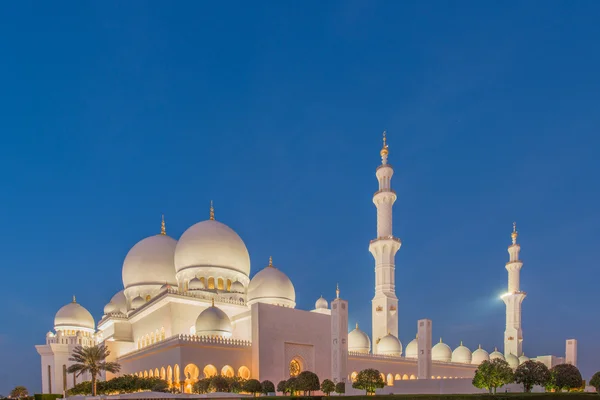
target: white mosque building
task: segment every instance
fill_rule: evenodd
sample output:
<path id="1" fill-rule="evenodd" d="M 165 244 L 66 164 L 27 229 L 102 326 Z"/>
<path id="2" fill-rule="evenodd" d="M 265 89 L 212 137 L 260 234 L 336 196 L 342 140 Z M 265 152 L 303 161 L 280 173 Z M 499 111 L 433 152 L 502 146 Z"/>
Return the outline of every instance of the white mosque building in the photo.
<path id="1" fill-rule="evenodd" d="M 163 378 L 184 392 L 190 392 L 194 382 L 200 378 L 217 374 L 277 382 L 306 370 L 314 371 L 322 379 L 351 382 L 360 370 L 373 367 L 381 372 L 388 386 L 383 392 L 456 392 L 473 391 L 471 380 L 478 364 L 485 360 L 503 358 L 514 368 L 528 359 L 523 352 L 523 333 L 521 327 L 521 304 L 526 295 L 520 288 L 519 276 L 522 264 L 515 225 L 512 234 L 512 243 L 508 248 L 508 291 L 502 298 L 506 305 L 506 326 L 503 351 L 488 352 L 480 347 L 472 351 L 461 343 L 455 350 L 441 341 L 432 346 L 431 320 L 417 321 L 417 335 L 404 348 L 398 336 L 398 301 L 395 291 L 395 255 L 401 246 L 401 240 L 392 234 L 392 208 L 397 196 L 390 186 L 394 170 L 388 162 L 388 149 L 384 132 L 381 162 L 376 171 L 379 188 L 372 199 L 377 209 L 377 237 L 368 244 L 375 261 L 375 293 L 372 303 L 372 338 L 357 326 L 348 331 L 349 303 L 340 297 L 339 288 L 330 304 L 322 297 L 317 299 L 314 310 L 296 310 L 296 292 L 292 281 L 270 259 L 268 265 L 251 276 L 250 257 L 244 241 L 234 230 L 216 219 L 211 203 L 209 219 L 192 225 L 177 240 L 167 235 L 163 218 L 160 234 L 143 239 L 133 246 L 125 258 L 122 269 L 123 290 L 115 294 L 105 307 L 102 319 L 96 323 L 89 311 L 73 299 L 56 313 L 53 331 L 48 332 L 45 344 L 36 346 L 41 359 L 43 393 L 61 393 L 89 377 L 67 374 L 68 358 L 76 346 L 103 343 L 111 350 L 111 359 L 121 363 L 121 373 Z M 534 359 L 551 366 L 565 362 L 576 364 L 577 340 L 569 339 L 566 343 L 566 357 L 541 356 Z"/>

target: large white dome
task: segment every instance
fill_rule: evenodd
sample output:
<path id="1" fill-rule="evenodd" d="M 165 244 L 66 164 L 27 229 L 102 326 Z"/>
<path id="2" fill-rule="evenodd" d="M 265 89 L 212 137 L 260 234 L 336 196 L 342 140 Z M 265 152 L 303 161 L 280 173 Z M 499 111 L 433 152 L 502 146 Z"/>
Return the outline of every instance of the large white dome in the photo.
<path id="1" fill-rule="evenodd" d="M 248 289 L 247 301 L 249 305 L 259 302 L 290 307 L 295 307 L 295 290 L 293 285 L 287 275 L 272 265 L 272 261 L 270 258 L 269 265 L 257 273 L 250 282 Z"/>
<path id="2" fill-rule="evenodd" d="M 416 338 L 407 344 L 405 351 L 405 357 L 408 358 L 417 358 L 418 356 L 418 339 Z"/>
<path id="3" fill-rule="evenodd" d="M 143 239 L 131 248 L 124 260 L 122 271 L 122 278 L 125 289 L 135 286 L 142 285 L 163 285 L 166 283 L 176 285 L 174 258 L 177 241 L 167 235 L 159 234 Z"/>
<path id="4" fill-rule="evenodd" d="M 250 272 L 250 260 L 248 251 L 244 243 L 238 234 L 226 225 L 214 220 L 207 220 L 195 224 L 185 231 L 177 243 L 174 260 L 176 272 L 192 267 L 221 267 L 238 271 L 248 276 Z"/>
<path id="5" fill-rule="evenodd" d="M 465 346 L 463 345 L 462 340 L 460 344 L 452 353 L 451 361 L 453 362 L 470 364 L 472 360 L 472 354 L 470 350 Z"/>
<path id="6" fill-rule="evenodd" d="M 401 356 L 402 352 L 402 345 L 399 339 L 395 336 L 391 334 L 387 334 L 387 335 L 381 338 L 377 345 L 377 350 L 378 354 L 388 355 L 393 356 Z"/>
<path id="7" fill-rule="evenodd" d="M 196 335 L 201 336 L 211 336 L 232 337 L 232 326 L 229 318 L 226 313 L 215 306 L 213 300 L 213 305 L 200 313 L 195 323 Z"/>
<path id="8" fill-rule="evenodd" d="M 435 361 L 451 362 L 452 358 L 452 350 L 447 344 L 443 343 L 440 337 L 440 342 L 433 346 L 432 351 L 432 360 Z"/>
<path id="9" fill-rule="evenodd" d="M 482 363 L 484 361 L 489 361 L 490 357 L 488 352 L 481 347 L 479 344 L 479 348 L 475 350 L 472 354 L 471 364 L 478 365 Z"/>
<path id="10" fill-rule="evenodd" d="M 328 303 L 326 299 L 321 296 L 320 297 L 315 303 L 315 309 L 328 309 Z"/>
<path id="11" fill-rule="evenodd" d="M 54 325 L 55 330 L 66 330 L 71 329 L 78 330 L 78 329 L 95 331 L 95 322 L 90 312 L 82 306 L 76 302 L 75 297 L 73 297 L 73 301 L 59 309 L 55 316 Z"/>
<path id="12" fill-rule="evenodd" d="M 371 345 L 370 340 L 367 334 L 358 328 L 360 327 L 356 323 L 356 328 L 348 334 L 348 351 L 353 352 L 364 353 L 369 354 Z"/>

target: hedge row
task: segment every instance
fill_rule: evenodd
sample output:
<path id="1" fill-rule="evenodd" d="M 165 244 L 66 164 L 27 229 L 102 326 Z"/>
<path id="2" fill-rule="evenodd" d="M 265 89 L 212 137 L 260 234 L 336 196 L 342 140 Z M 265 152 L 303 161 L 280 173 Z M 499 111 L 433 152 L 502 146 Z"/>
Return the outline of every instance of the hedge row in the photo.
<path id="1" fill-rule="evenodd" d="M 55 400 L 59 398 L 63 398 L 63 395 L 61 394 L 35 394 L 34 396 L 34 400 Z"/>
<path id="2" fill-rule="evenodd" d="M 406 400 L 410 399 L 425 400 L 522 400 L 593 400 L 598 399 L 598 393 L 590 393 L 574 392 L 568 393 L 499 393 L 495 395 L 485 394 L 449 394 L 445 395 L 423 394 L 405 394 L 401 395 L 387 394 L 377 394 L 374 396 L 367 396 L 363 395 L 355 396 L 344 396 L 340 399 L 347 400 L 373 400 L 375 396 L 387 400 Z M 331 394 L 330 398 L 323 396 L 277 396 L 276 400 L 332 400 L 339 396 Z"/>

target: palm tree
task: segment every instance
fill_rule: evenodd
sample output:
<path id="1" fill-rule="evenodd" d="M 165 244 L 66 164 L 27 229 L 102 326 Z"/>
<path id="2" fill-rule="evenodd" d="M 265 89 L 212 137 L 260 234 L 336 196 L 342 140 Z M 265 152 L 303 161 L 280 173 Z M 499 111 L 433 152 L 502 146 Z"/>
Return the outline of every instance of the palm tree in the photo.
<path id="1" fill-rule="evenodd" d="M 28 397 L 28 390 L 23 386 L 17 386 L 11 391 L 10 396 L 10 397 L 15 398 L 21 398 Z"/>
<path id="2" fill-rule="evenodd" d="M 106 348 L 104 344 L 98 344 L 98 345 L 86 347 L 78 346 L 73 350 L 73 354 L 68 360 L 75 363 L 68 367 L 67 372 L 70 373 L 76 373 L 76 377 L 84 373 L 89 372 L 91 376 L 92 390 L 92 396 L 96 396 L 96 387 L 97 377 L 100 375 L 101 371 L 107 371 L 113 373 L 119 372 L 121 367 L 118 363 L 104 361 L 110 355 L 110 351 Z"/>

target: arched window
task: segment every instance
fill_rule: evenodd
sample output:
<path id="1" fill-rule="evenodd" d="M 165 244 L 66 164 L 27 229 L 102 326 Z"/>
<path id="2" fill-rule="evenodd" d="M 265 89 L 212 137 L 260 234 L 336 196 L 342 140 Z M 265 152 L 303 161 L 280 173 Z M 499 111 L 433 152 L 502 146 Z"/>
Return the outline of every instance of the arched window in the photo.
<path id="1" fill-rule="evenodd" d="M 199 279 L 202 284 L 203 287 L 206 288 L 206 281 L 205 277 L 200 277 Z"/>
<path id="2" fill-rule="evenodd" d="M 180 382 L 180 368 L 178 364 L 175 364 L 173 373 L 174 377 L 174 381 L 178 386 Z"/>
<path id="3" fill-rule="evenodd" d="M 153 331 L 150 336 L 150 341 L 151 339 L 150 343 L 155 343 L 155 336 Z"/>
<path id="4" fill-rule="evenodd" d="M 225 290 L 230 291 L 231 289 L 232 282 L 231 279 L 227 279 L 227 289 Z"/>
<path id="5" fill-rule="evenodd" d="M 151 300 L 151 296 L 150 295 L 146 295 L 145 300 L 147 302 L 149 302 Z"/>
<path id="6" fill-rule="evenodd" d="M 352 382 L 355 382 L 357 378 L 358 373 L 355 371 L 353 372 L 352 373 L 350 378 Z"/>
<path id="7" fill-rule="evenodd" d="M 173 371 L 171 366 L 169 365 L 167 368 L 167 380 L 170 386 L 171 384 L 172 386 L 173 375 Z"/>
<path id="8" fill-rule="evenodd" d="M 389 386 L 393 386 L 394 384 L 394 377 L 390 372 L 387 376 L 387 385 Z"/>
<path id="9" fill-rule="evenodd" d="M 415 380 L 416 378 L 417 377 L 413 374 L 410 375 L 410 380 Z"/>
<path id="10" fill-rule="evenodd" d="M 250 379 L 251 373 L 250 375 L 250 370 L 245 366 L 243 366 L 239 368 L 238 372 L 238 376 L 243 379 Z"/>
<path id="11" fill-rule="evenodd" d="M 224 283 L 223 278 L 218 278 L 217 282 L 217 286 L 218 290 L 224 290 Z"/>
<path id="12" fill-rule="evenodd" d="M 164 367 L 161 367 L 160 374 L 160 379 L 165 380 L 166 380 L 166 371 Z"/>
<path id="13" fill-rule="evenodd" d="M 226 365 L 222 368 L 221 372 L 221 376 L 223 376 L 229 378 L 233 378 L 235 374 L 235 373 L 232 367 L 228 365 Z"/>
<path id="14" fill-rule="evenodd" d="M 208 280 L 208 289 L 215 289 L 215 282 L 214 277 L 209 277 Z"/>
<path id="15" fill-rule="evenodd" d="M 409 376 L 406 374 L 404 374 L 402 378 L 404 380 L 409 380 Z"/>
<path id="16" fill-rule="evenodd" d="M 165 340 L 165 331 L 164 327 L 161 327 L 160 340 Z"/>
<path id="17" fill-rule="evenodd" d="M 210 364 L 204 367 L 203 372 L 204 377 L 207 378 L 217 375 L 218 372 L 215 366 Z"/>

